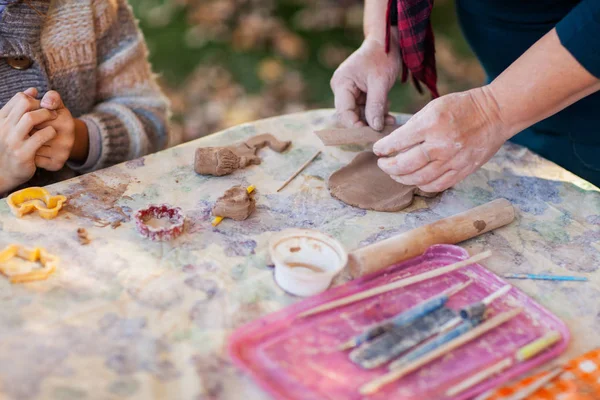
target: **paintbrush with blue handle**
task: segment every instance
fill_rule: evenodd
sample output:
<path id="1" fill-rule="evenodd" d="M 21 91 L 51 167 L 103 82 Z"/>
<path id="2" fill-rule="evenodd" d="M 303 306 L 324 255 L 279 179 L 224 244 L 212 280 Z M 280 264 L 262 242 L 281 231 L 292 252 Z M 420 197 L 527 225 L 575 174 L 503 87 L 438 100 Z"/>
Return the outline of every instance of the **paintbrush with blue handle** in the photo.
<path id="1" fill-rule="evenodd" d="M 403 312 L 392 318 L 372 326 L 362 333 L 350 339 L 339 347 L 340 350 L 347 350 L 358 346 L 383 334 L 393 328 L 408 325 L 421 318 L 441 308 L 446 304 L 450 297 L 468 287 L 473 281 L 469 279 L 468 281 L 458 284 L 431 298 Z"/>

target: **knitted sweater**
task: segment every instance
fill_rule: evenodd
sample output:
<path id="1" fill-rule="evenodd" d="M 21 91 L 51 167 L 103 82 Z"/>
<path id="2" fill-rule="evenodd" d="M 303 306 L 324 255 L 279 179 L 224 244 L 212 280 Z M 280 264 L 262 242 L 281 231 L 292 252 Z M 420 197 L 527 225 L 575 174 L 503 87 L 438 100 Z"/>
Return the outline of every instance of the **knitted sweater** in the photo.
<path id="1" fill-rule="evenodd" d="M 49 90 L 57 90 L 73 116 L 86 122 L 89 134 L 89 156 L 83 165 L 69 163 L 66 169 L 55 174 L 39 170 L 31 184 L 43 184 L 74 175 L 73 171 L 89 172 L 144 155 L 165 148 L 168 141 L 168 103 L 158 87 L 147 60 L 147 48 L 127 0 L 31 0 L 27 2 L 16 0 L 3 0 L 2 4 L 8 4 L 0 15 L 0 107 L 18 92 L 34 86 L 38 89 L 40 98 Z M 26 70 L 17 70 L 8 65 L 6 57 L 27 56 L 34 64 Z"/>

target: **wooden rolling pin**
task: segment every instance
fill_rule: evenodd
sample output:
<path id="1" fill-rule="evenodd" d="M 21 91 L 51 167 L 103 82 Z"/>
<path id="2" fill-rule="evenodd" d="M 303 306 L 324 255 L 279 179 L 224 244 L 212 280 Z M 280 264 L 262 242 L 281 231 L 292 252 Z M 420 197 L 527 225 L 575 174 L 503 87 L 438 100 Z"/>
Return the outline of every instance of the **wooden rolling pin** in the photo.
<path id="1" fill-rule="evenodd" d="M 511 223 L 515 217 L 515 212 L 511 203 L 505 199 L 498 199 L 458 214 L 412 230 L 353 251 L 349 255 L 349 269 L 353 277 L 357 277 L 380 270 L 394 264 L 418 256 L 433 244 L 455 244 Z"/>

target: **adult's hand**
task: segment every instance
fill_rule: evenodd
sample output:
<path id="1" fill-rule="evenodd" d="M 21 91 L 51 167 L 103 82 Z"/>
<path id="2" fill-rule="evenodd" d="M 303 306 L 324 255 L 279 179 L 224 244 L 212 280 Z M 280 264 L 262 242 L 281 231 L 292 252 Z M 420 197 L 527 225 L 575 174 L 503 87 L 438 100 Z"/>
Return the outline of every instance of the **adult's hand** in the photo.
<path id="1" fill-rule="evenodd" d="M 356 127 L 365 126 L 365 120 L 371 128 L 380 131 L 387 124 L 395 124 L 395 119 L 389 115 L 388 93 L 396 81 L 400 68 L 400 60 L 397 46 L 391 46 L 389 54 L 385 52 L 385 44 L 372 38 L 367 37 L 360 48 L 341 64 L 334 74 L 330 84 L 335 96 L 335 107 L 338 120 L 344 127 Z"/>
<path id="2" fill-rule="evenodd" d="M 497 104 L 488 86 L 459 93 L 449 94 L 432 101 L 405 124 L 388 136 L 375 143 L 373 150 L 380 158 L 378 162 L 379 167 L 399 183 L 418 186 L 422 190 L 428 192 L 437 192 L 442 191 L 454 185 L 486 163 L 515 132 L 508 128 L 502 120 Z"/>

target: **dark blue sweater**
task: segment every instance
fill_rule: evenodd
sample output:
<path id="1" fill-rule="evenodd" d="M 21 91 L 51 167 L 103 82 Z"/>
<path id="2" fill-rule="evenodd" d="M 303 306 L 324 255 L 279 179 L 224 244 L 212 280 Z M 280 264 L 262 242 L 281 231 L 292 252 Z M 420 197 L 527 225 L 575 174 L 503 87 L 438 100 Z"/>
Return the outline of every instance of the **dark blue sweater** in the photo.
<path id="1" fill-rule="evenodd" d="M 456 0 L 458 16 L 467 39 L 483 66 L 490 81 L 497 76 L 546 33 L 555 27 L 562 45 L 591 73 L 600 79 L 600 0 Z M 583 99 L 555 115 L 537 124 L 516 136 L 511 140 L 525 146 L 595 184 L 600 186 L 600 91 Z"/>

